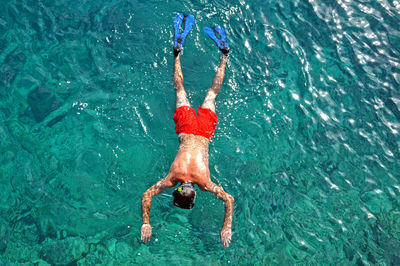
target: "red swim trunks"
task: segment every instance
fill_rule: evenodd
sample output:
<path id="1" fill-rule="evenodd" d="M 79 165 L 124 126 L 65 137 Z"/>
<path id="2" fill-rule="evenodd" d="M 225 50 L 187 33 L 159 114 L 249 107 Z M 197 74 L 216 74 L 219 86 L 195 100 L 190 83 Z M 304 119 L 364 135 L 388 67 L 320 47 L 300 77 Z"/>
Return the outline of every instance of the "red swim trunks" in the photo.
<path id="1" fill-rule="evenodd" d="M 184 133 L 188 134 L 192 134 L 202 136 L 211 140 L 215 130 L 217 122 L 217 116 L 211 109 L 199 107 L 198 110 L 198 116 L 196 116 L 196 112 L 194 108 L 187 106 L 182 106 L 177 108 L 173 117 L 173 119 L 176 125 L 175 130 L 177 134 Z"/>

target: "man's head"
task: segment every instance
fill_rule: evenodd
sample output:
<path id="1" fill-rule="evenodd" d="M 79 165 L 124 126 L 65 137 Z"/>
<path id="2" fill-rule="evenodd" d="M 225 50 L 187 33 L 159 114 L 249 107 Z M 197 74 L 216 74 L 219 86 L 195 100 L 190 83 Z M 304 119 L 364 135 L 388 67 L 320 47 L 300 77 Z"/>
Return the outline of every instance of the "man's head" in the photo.
<path id="1" fill-rule="evenodd" d="M 174 190 L 173 194 L 174 198 L 174 205 L 181 208 L 188 209 L 192 209 L 194 205 L 194 200 L 196 196 L 196 191 L 193 186 L 194 185 L 190 182 L 184 182 Z"/>

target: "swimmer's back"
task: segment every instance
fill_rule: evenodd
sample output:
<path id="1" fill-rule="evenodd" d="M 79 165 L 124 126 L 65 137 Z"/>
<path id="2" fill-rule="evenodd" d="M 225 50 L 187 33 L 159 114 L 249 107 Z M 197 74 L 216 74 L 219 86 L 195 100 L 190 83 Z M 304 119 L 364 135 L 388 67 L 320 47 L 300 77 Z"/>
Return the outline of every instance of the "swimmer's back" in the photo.
<path id="1" fill-rule="evenodd" d="M 200 186 L 206 183 L 210 180 L 210 175 L 208 165 L 208 153 L 209 139 L 200 136 L 189 134 L 180 134 L 179 137 L 180 144 L 178 152 L 176 157 L 174 161 L 171 166 L 169 174 L 173 181 L 174 182 L 183 182 L 190 181 Z"/>

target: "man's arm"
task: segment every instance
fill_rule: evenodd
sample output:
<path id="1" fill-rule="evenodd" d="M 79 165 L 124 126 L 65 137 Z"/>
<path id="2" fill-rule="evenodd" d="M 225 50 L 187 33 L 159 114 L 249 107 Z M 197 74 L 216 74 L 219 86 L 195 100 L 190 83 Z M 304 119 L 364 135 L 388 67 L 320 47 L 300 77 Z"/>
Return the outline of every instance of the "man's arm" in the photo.
<path id="1" fill-rule="evenodd" d="M 167 178 L 164 178 L 151 187 L 145 192 L 143 193 L 142 198 L 142 212 L 143 224 L 141 230 L 141 238 L 145 243 L 149 241 L 151 237 L 152 233 L 152 232 L 149 219 L 150 214 L 151 204 L 152 197 L 160 193 L 166 189 L 167 188 L 172 186 L 173 184 L 167 181 Z"/>
<path id="2" fill-rule="evenodd" d="M 212 182 L 211 182 L 206 185 L 206 190 L 212 193 L 225 202 L 225 217 L 223 226 L 220 235 L 222 242 L 222 243 L 224 247 L 228 247 L 230 243 L 232 234 L 231 230 L 232 218 L 234 206 L 234 199 L 231 195 L 224 191 L 225 190 L 221 187 Z"/>

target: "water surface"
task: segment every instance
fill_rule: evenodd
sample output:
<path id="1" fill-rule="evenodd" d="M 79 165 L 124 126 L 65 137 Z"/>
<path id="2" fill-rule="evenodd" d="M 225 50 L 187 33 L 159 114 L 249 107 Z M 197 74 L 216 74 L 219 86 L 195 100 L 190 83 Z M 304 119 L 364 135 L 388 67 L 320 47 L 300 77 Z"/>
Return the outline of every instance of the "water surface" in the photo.
<path id="1" fill-rule="evenodd" d="M 54 265 L 134 264 L 159 265 L 268 265 L 321 264 L 400 265 L 400 137 L 400 30 L 400 3 L 396 1 L 258 1 L 88 1 L 2 1 L 0 13 L 0 258 L 1 264 L 46 263 Z M 139 232 L 141 224 L 140 197 L 147 188 L 166 175 L 178 147 L 172 118 L 175 100 L 172 77 L 173 62 L 172 45 L 174 15 L 180 11 L 196 16 L 196 24 L 186 41 L 182 59 L 185 86 L 193 106 L 200 105 L 219 62 L 219 51 L 201 29 L 218 23 L 227 30 L 231 53 L 223 87 L 217 99 L 218 126 L 210 148 L 210 167 L 212 179 L 236 198 L 231 247 L 223 250 L 219 237 L 223 216 L 223 204 L 211 195 L 201 192 L 192 211 L 178 209 L 172 206 L 172 189 L 154 198 L 151 215 L 153 238 L 149 244 L 141 244 Z"/>

